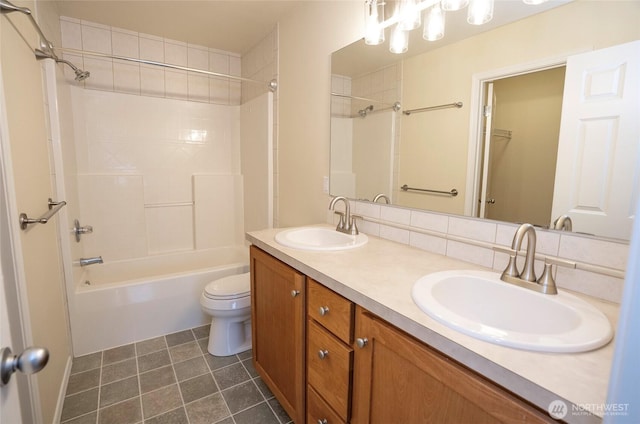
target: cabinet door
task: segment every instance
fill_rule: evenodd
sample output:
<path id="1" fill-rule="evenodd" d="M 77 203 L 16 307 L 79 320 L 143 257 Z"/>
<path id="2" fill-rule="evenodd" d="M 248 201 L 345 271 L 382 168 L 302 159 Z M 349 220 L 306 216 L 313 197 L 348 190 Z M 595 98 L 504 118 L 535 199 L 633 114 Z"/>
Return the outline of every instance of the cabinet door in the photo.
<path id="1" fill-rule="evenodd" d="M 553 422 L 551 418 L 507 392 L 364 310 L 358 306 L 355 335 L 356 341 L 354 366 L 352 423 L 401 423 L 405 424 L 418 423 L 454 423 Z M 366 344 L 361 348 L 357 346 L 366 338 Z"/>
<path id="2" fill-rule="evenodd" d="M 250 251 L 252 310 L 253 363 L 257 371 L 292 419 L 298 423 L 304 423 L 305 411 L 305 363 L 304 294 L 305 276 L 252 245 Z"/>

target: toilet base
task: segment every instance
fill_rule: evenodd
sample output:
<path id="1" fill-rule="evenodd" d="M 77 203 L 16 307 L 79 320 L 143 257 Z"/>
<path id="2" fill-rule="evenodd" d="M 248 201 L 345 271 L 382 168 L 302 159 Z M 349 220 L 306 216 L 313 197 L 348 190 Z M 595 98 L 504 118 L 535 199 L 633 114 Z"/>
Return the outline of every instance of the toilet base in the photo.
<path id="1" fill-rule="evenodd" d="M 209 353 L 215 356 L 230 356 L 252 349 L 251 330 L 251 320 L 247 319 L 243 321 L 239 320 L 221 319 L 213 317 L 209 337 L 209 341 L 207 349 Z"/>

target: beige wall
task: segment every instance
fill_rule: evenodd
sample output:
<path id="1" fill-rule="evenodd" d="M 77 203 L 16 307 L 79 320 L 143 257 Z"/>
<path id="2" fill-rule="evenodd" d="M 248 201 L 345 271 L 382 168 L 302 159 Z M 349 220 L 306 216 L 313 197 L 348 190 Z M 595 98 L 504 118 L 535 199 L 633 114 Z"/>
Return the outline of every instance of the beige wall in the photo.
<path id="1" fill-rule="evenodd" d="M 36 33 L 26 16 L 16 13 L 2 16 L 0 48 L 3 84 L 6 98 L 9 135 L 16 197 L 16 213 L 24 212 L 37 218 L 47 210 L 47 198 L 54 197 L 49 163 L 48 136 L 45 120 L 41 65 L 34 57 L 33 48 L 39 44 Z M 33 344 L 47 347 L 51 354 L 48 366 L 36 376 L 44 423 L 53 421 L 67 361 L 70 355 L 70 340 L 67 324 L 62 272 L 55 224 L 30 226 L 28 231 L 18 230 L 24 263 L 23 271 L 28 301 L 28 319 L 30 323 Z M 14 4 L 35 10 L 34 2 L 17 2 Z M 15 26 L 9 25 L 10 20 Z"/>
<path id="2" fill-rule="evenodd" d="M 471 91 L 472 75 L 479 73 L 557 56 L 607 47 L 640 38 L 638 19 L 640 12 L 640 2 L 616 1 L 577 1 L 532 17 L 412 58 L 404 60 L 403 107 L 408 109 L 461 101 L 466 105 L 461 109 L 449 109 L 403 117 L 400 153 L 400 183 L 445 190 L 456 188 L 461 194 L 455 198 L 400 193 L 398 198 L 401 205 L 459 214 L 464 210 L 465 191 L 469 129 Z"/>
<path id="3" fill-rule="evenodd" d="M 280 22 L 280 58 L 279 114 L 278 177 L 279 193 L 278 197 L 279 227 L 292 226 L 326 221 L 328 198 L 323 192 L 323 176 L 329 176 L 330 112 L 330 56 L 332 52 L 356 40 L 363 32 L 363 7 L 361 1 L 324 1 L 320 2 L 303 2 Z"/>
<path id="4" fill-rule="evenodd" d="M 548 226 L 552 221 L 551 215 L 554 185 L 565 71 L 565 66 L 542 71 L 494 81 L 493 133 L 491 143 L 488 197 L 495 199 L 495 203 L 487 206 L 487 218 L 510 222 L 527 222 L 535 225 Z M 495 133 L 500 130 L 512 131 L 511 139 Z"/>

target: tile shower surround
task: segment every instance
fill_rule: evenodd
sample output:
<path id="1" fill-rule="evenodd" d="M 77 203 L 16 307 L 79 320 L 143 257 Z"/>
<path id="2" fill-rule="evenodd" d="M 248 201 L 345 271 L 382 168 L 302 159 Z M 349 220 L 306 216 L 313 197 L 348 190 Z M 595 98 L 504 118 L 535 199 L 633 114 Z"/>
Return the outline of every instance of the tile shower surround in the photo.
<path id="1" fill-rule="evenodd" d="M 209 423 L 232 424 L 282 424 L 292 422 L 253 368 L 250 351 L 227 357 L 214 357 L 207 352 L 209 326 L 203 326 L 75 358 L 68 383 L 61 422 L 65 424 L 114 424 L 135 423 L 200 424 Z"/>
<path id="2" fill-rule="evenodd" d="M 501 272 L 508 262 L 508 255 L 494 250 L 495 246 L 510 247 L 518 225 L 423 211 L 358 201 L 351 201 L 352 212 L 365 218 L 358 222 L 358 228 L 364 233 L 486 267 Z M 576 262 L 577 269 L 558 267 L 556 281 L 559 287 L 620 304 L 624 282 L 624 274 L 627 264 L 629 245 L 625 241 L 602 240 L 566 233 L 536 229 L 537 239 L 536 253 L 538 257 L 536 264 L 537 276 L 542 274 L 542 256 L 558 257 Z M 334 212 L 327 210 L 327 223 L 336 224 Z M 520 262 L 524 259 L 519 255 Z"/>

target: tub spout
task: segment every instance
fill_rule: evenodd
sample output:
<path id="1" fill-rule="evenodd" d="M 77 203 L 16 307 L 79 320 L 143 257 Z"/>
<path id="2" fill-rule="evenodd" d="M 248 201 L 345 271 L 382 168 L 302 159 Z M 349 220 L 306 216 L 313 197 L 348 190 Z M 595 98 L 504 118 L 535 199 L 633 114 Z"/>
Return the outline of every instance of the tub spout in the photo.
<path id="1" fill-rule="evenodd" d="M 79 259 L 79 263 L 82 267 L 95 264 L 99 264 L 103 263 L 103 260 L 101 256 L 96 256 L 98 257 L 85 258 L 81 258 Z"/>

